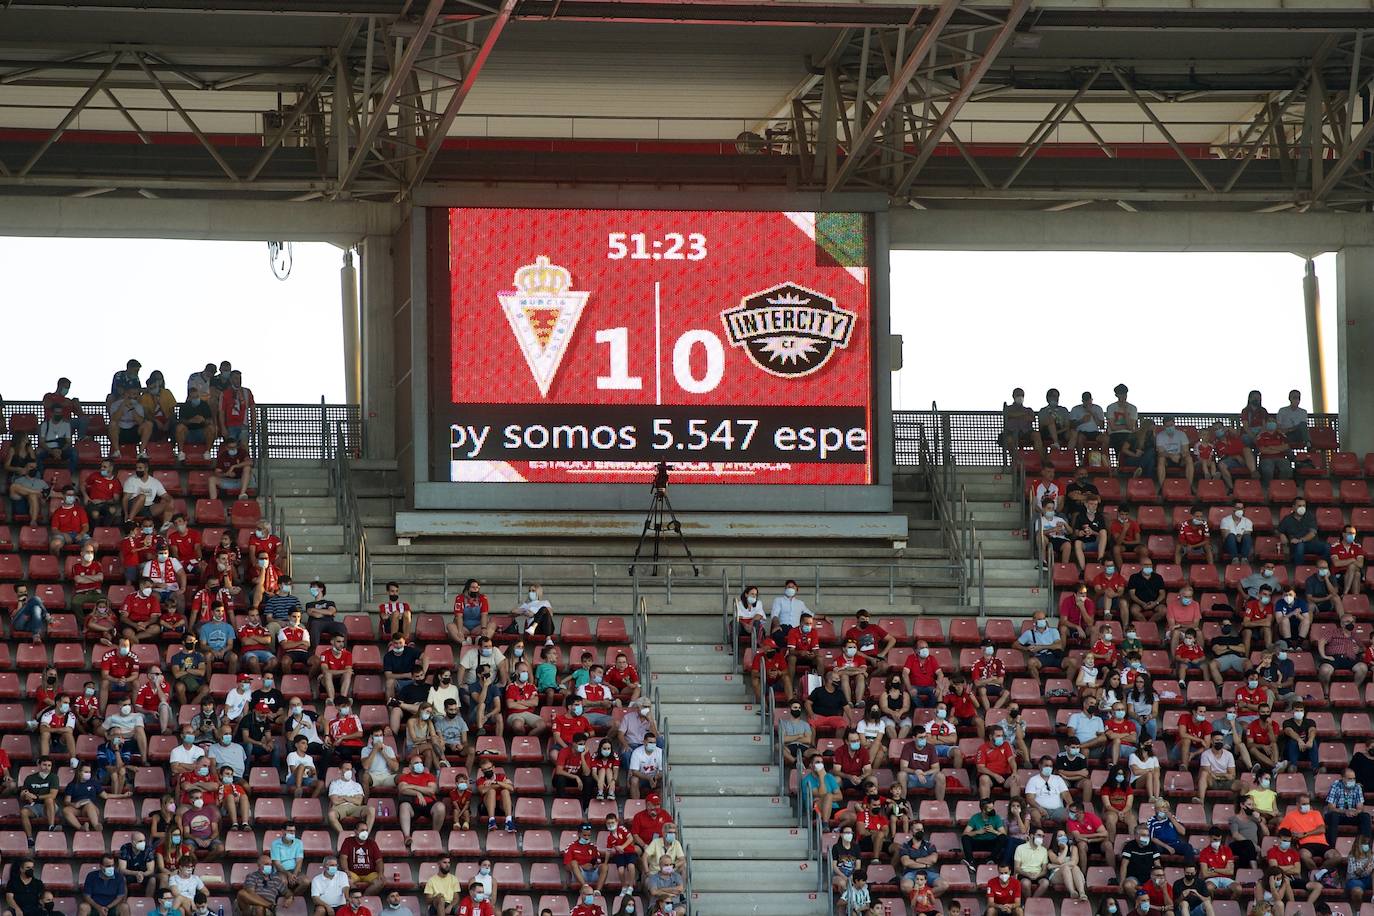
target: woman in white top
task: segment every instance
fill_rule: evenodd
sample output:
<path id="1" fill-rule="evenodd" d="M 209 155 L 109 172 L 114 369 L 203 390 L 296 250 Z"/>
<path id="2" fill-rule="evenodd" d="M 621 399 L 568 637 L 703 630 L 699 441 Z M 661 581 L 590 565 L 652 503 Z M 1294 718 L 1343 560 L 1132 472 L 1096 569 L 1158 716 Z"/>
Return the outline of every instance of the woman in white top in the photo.
<path id="1" fill-rule="evenodd" d="M 492 873 L 493 864 L 491 859 L 485 857 L 480 860 L 478 873 L 471 878 L 471 883 L 477 883 L 482 885 L 488 900 L 496 900 L 499 890 L 498 883 Z"/>
<path id="2" fill-rule="evenodd" d="M 1160 776 L 1161 771 L 1159 759 L 1153 755 L 1151 743 L 1147 740 L 1142 740 L 1134 753 L 1130 755 L 1128 762 L 1132 773 L 1132 784 L 1141 783 L 1146 791 L 1146 798 L 1159 798 L 1161 793 Z"/>
<path id="3" fill-rule="evenodd" d="M 530 583 L 527 594 L 527 600 L 514 608 L 512 612 L 515 618 L 510 627 L 509 632 L 517 634 L 522 633 L 529 636 L 545 636 L 545 645 L 552 645 L 555 628 L 551 604 L 543 596 L 542 586 L 538 583 Z"/>
<path id="4" fill-rule="evenodd" d="M 760 604 L 758 587 L 749 584 L 743 590 L 737 600 L 736 610 L 739 633 L 742 638 L 747 638 L 752 630 L 756 635 L 756 641 L 761 641 L 766 635 L 767 612 Z"/>

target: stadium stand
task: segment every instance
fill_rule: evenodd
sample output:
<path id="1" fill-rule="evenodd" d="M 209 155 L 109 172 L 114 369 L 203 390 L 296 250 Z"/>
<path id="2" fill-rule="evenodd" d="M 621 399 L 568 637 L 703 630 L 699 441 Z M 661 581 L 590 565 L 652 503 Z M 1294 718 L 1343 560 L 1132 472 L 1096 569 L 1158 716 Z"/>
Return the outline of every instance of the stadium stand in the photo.
<path id="1" fill-rule="evenodd" d="M 683 912 L 680 904 L 654 905 L 644 888 L 681 889 L 685 852 L 663 803 L 661 758 L 633 745 L 655 729 L 623 618 L 552 615 L 540 594 L 530 598 L 527 622 L 491 612 L 478 582 L 454 600 L 455 615 L 412 613 L 403 600 L 382 595 L 373 614 L 344 614 L 326 597 L 323 583 L 293 583 L 288 546 L 271 530 L 257 499 L 253 413 L 231 413 L 252 394 L 212 366 L 188 384 L 212 396 L 206 434 L 177 435 L 200 404 L 164 404 L 163 388 L 141 383 L 134 362 L 112 384 L 110 407 L 71 402 L 64 384 L 43 400 L 47 415 L 11 411 L 0 460 L 6 471 L 8 513 L 0 524 L 0 603 L 10 622 L 0 653 L 0 845 L 6 888 L 19 912 L 87 913 L 117 900 L 110 913 L 385 914 L 522 912 L 555 914 Z"/>

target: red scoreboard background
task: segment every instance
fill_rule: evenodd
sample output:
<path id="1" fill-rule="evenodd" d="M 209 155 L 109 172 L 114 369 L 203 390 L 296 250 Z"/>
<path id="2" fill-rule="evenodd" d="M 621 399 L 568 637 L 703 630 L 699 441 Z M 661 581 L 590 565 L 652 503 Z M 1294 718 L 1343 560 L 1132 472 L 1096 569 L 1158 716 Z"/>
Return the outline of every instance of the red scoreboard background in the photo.
<path id="1" fill-rule="evenodd" d="M 435 414 L 441 466 L 453 482 L 641 483 L 651 478 L 656 462 L 670 461 L 678 483 L 868 484 L 873 482 L 871 266 L 868 218 L 858 214 L 710 211 L 502 209 L 448 210 L 448 366 L 442 367 Z"/>

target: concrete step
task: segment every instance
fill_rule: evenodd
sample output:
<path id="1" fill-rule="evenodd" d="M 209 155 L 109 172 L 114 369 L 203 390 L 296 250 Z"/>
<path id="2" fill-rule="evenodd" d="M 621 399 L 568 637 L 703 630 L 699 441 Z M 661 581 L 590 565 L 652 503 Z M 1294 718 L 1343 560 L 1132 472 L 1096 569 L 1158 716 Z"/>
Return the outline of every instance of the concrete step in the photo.
<path id="1" fill-rule="evenodd" d="M 655 672 L 652 676 L 652 684 L 660 689 L 660 694 L 673 703 L 747 703 L 751 699 L 747 686 L 747 681 L 741 675 L 725 676 L 686 675 L 682 674 L 662 674 Z M 659 663 L 651 657 L 652 662 L 656 667 Z"/>
<path id="2" fill-rule="evenodd" d="M 775 862 L 761 868 L 746 858 L 716 859 L 701 859 L 693 849 L 693 866 L 692 883 L 694 893 L 726 892 L 738 894 L 755 893 L 805 893 L 815 889 L 817 881 L 816 863 L 795 861 L 791 863 Z M 747 842 L 745 831 L 733 831 L 740 834 L 739 842 Z"/>
<path id="3" fill-rule="evenodd" d="M 694 828 L 747 827 L 792 828 L 797 826 L 798 820 L 788 800 L 775 797 L 762 798 L 758 797 L 744 798 L 723 796 L 693 796 L 681 804 L 678 809 L 684 828 L 695 833 Z"/>
<path id="4" fill-rule="evenodd" d="M 756 734 L 760 727 L 760 716 L 756 708 L 745 704 L 722 704 L 675 703 L 665 701 L 660 704 L 659 715 L 661 721 L 667 721 L 671 733 L 712 734 L 726 735 L 737 734 Z"/>
<path id="5" fill-rule="evenodd" d="M 766 764 L 749 765 L 711 764 L 684 764 L 670 766 L 674 790 L 680 796 L 706 795 L 727 796 L 761 796 L 772 797 L 778 794 L 779 782 L 776 768 Z"/>
<path id="6" fill-rule="evenodd" d="M 656 653 L 651 651 L 654 673 L 660 676 L 676 674 L 733 674 L 735 663 L 731 655 L 723 651 L 700 654 L 684 654 L 679 648 L 674 650 Z"/>
<path id="7" fill-rule="evenodd" d="M 694 738 L 690 740 L 671 740 L 668 761 L 670 765 L 687 764 L 727 764 L 732 765 L 749 764 L 761 766 L 770 764 L 773 758 L 768 745 L 761 735 L 728 735 L 720 734 L 705 738 Z M 675 728 L 677 723 L 670 723 L 670 728 Z M 675 780 L 675 788 L 681 791 Z"/>
<path id="8" fill-rule="evenodd" d="M 731 893 L 699 892 L 694 890 L 693 912 L 698 916 L 824 916 L 829 913 L 827 901 L 817 893 Z"/>
<path id="9" fill-rule="evenodd" d="M 778 859 L 801 860 L 808 855 L 808 846 L 805 831 L 795 826 L 769 828 L 710 826 L 703 825 L 691 830 L 689 842 L 695 865 L 714 859 Z"/>

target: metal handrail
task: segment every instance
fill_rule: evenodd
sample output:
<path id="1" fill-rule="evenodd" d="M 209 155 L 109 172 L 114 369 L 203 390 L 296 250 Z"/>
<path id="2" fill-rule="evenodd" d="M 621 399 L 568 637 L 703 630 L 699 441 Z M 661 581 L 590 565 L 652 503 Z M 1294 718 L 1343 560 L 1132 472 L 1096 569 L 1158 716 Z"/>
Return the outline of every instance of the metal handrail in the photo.
<path id="1" fill-rule="evenodd" d="M 345 444 L 345 431 L 342 423 L 335 425 L 335 445 L 333 459 L 330 465 L 330 482 L 336 505 L 336 514 L 342 526 L 345 545 L 354 544 L 356 549 L 350 553 L 350 579 L 359 583 L 359 612 L 365 612 L 369 595 L 365 595 L 362 585 L 368 578 L 369 553 L 366 534 L 352 481 L 350 461 Z"/>

